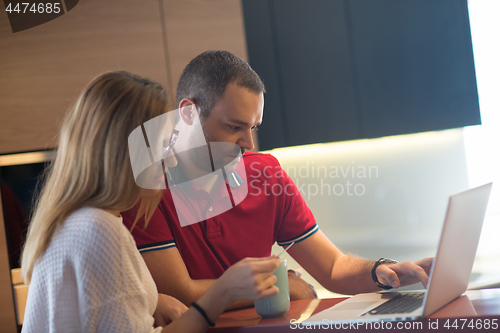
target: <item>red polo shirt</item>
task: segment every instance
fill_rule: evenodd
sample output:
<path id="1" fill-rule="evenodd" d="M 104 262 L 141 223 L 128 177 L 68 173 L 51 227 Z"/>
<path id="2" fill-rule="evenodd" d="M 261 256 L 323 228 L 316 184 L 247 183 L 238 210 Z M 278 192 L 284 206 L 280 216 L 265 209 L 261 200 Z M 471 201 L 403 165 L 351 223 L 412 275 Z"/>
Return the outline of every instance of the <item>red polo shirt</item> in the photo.
<path id="1" fill-rule="evenodd" d="M 164 249 L 177 246 L 192 279 L 217 279 L 229 266 L 246 257 L 265 257 L 271 255 L 271 247 L 276 242 L 282 246 L 305 239 L 318 230 L 314 216 L 306 204 L 298 189 L 273 156 L 269 154 L 246 152 L 243 157 L 246 179 L 241 179 L 236 173 L 228 176 L 228 183 L 222 183 L 212 197 L 203 189 L 193 184 L 183 185 L 182 189 L 174 187 L 165 191 L 159 206 L 146 229 L 142 229 L 143 221 L 139 221 L 138 226 L 132 232 L 140 252 Z M 181 214 L 190 214 L 201 217 L 201 222 L 181 226 L 177 212 Z M 122 214 L 125 225 L 130 227 L 135 218 L 135 208 Z M 222 209 L 223 213 L 213 216 L 218 207 L 226 207 L 228 200 L 235 206 L 230 209 Z M 248 187 L 248 194 L 244 196 Z"/>

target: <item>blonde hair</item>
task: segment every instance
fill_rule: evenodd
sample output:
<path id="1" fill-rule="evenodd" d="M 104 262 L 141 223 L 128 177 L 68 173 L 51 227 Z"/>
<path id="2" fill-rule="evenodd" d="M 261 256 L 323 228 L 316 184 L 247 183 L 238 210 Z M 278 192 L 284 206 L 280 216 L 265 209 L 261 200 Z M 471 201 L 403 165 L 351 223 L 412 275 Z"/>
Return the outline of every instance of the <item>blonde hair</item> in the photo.
<path id="1" fill-rule="evenodd" d="M 48 171 L 47 180 L 36 204 L 34 215 L 30 224 L 22 256 L 22 273 L 25 283 L 29 284 L 36 261 L 43 255 L 56 231 L 70 214 L 81 207 L 87 206 L 110 210 L 123 211 L 131 208 L 139 201 L 140 192 L 134 181 L 127 143 L 129 134 L 137 127 L 149 120 L 167 111 L 167 95 L 161 85 L 151 80 L 125 72 L 109 72 L 96 77 L 81 94 L 75 105 L 66 115 L 61 130 L 56 158 Z M 158 195 L 141 198 L 136 220 L 144 214 L 147 224 L 162 197 L 160 192 Z"/>

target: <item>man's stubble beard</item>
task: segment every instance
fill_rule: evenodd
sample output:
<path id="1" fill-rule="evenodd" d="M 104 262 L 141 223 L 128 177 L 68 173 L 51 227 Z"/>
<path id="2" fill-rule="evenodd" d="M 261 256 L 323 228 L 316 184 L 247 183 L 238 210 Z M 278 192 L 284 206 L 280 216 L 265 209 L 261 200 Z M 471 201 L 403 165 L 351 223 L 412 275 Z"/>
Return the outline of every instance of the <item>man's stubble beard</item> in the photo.
<path id="1" fill-rule="evenodd" d="M 204 132 L 205 132 L 203 124 L 201 124 L 201 129 L 196 136 L 195 134 L 189 138 L 189 146 L 194 148 L 189 149 L 188 153 L 188 157 L 191 163 L 197 168 L 202 171 L 206 174 L 213 172 L 211 160 L 209 151 L 207 143 L 207 138 Z"/>
<path id="2" fill-rule="evenodd" d="M 214 172 L 219 169 L 226 167 L 228 172 L 234 172 L 236 167 L 236 166 L 229 165 L 233 158 L 228 156 L 240 154 L 243 155 L 245 150 L 237 145 L 232 143 L 216 142 L 208 133 L 204 125 L 204 120 L 200 118 L 201 127 L 201 131 L 203 134 L 204 145 L 200 145 L 202 138 L 194 136 L 189 137 L 189 145 L 196 148 L 189 149 L 188 156 L 193 165 L 206 174 Z"/>

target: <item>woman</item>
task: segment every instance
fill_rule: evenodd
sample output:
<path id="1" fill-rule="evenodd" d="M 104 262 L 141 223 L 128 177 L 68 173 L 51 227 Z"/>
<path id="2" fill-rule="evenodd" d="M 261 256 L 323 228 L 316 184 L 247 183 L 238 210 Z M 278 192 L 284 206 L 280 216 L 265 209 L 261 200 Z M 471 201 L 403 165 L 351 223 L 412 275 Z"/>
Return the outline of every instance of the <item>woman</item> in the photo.
<path id="1" fill-rule="evenodd" d="M 231 302 L 243 299 L 260 299 L 276 295 L 279 291 L 273 285 L 277 279 L 272 275 L 280 260 L 271 258 L 242 260 L 228 269 L 189 310 L 183 309 L 181 303 L 165 295 L 158 295 L 155 284 L 141 257 L 129 232 L 122 223 L 119 213 L 132 207 L 141 199 L 139 212 L 148 220 L 159 202 L 161 191 L 140 189 L 135 184 L 127 145 L 129 134 L 144 123 L 167 112 L 167 95 L 158 83 L 126 72 L 110 72 L 95 78 L 82 93 L 75 106 L 66 116 L 60 134 L 58 151 L 37 205 L 29 230 L 22 257 L 22 272 L 25 281 L 30 287 L 22 331 L 80 332 L 203 332 Z M 153 328 L 154 321 L 163 327 L 177 312 L 186 312 L 164 328 Z"/>

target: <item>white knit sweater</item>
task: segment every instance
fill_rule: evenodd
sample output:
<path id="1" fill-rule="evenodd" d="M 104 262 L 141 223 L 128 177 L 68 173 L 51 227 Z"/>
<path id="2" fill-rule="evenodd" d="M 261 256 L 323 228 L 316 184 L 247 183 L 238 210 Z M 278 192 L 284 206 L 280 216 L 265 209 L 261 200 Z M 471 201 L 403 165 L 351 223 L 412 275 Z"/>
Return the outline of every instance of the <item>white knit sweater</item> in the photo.
<path id="1" fill-rule="evenodd" d="M 137 250 L 135 242 L 120 218 L 100 209 L 86 207 L 78 210 L 71 214 L 56 233 L 43 256 L 35 265 L 29 291 L 22 332 L 59 332 L 63 333 L 76 332 L 159 332 L 161 328 L 153 329 L 153 314 L 157 304 L 158 294 L 153 280 L 141 256 Z"/>

